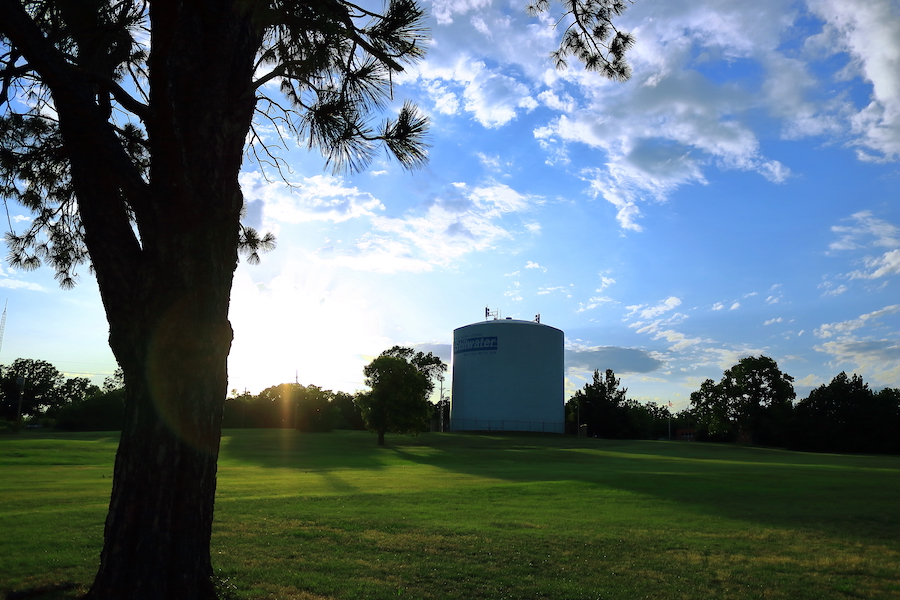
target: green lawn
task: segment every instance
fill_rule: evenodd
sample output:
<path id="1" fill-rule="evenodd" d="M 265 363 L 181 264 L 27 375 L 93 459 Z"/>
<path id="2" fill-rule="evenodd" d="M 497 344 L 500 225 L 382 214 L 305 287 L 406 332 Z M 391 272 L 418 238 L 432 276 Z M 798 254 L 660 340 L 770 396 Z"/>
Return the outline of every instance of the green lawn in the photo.
<path id="1" fill-rule="evenodd" d="M 774 450 L 672 442 L 621 442 L 556 436 L 429 434 L 414 439 L 388 435 L 388 448 L 377 448 L 374 435 L 361 432 L 302 434 L 287 430 L 228 430 L 223 437 L 212 557 L 225 595 L 234 598 L 351 599 L 493 599 L 774 598 L 819 600 L 829 598 L 900 598 L 900 457 L 817 455 Z M 28 589 L 69 580 L 77 587 L 54 597 L 70 598 L 88 585 L 97 564 L 117 436 L 106 434 L 29 434 L 0 436 L 0 591 Z"/>

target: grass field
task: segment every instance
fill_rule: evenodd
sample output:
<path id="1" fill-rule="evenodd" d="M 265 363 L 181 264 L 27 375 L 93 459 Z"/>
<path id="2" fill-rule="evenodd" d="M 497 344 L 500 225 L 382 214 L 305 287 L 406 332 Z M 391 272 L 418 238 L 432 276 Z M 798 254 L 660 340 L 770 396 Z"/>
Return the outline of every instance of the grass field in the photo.
<path id="1" fill-rule="evenodd" d="M 240 599 L 546 599 L 573 600 L 656 598 L 760 599 L 900 598 L 900 457 L 817 455 L 765 449 L 671 442 L 608 441 L 557 436 L 429 434 L 414 439 L 388 435 L 388 448 L 376 448 L 374 435 L 361 432 L 302 434 L 289 430 L 229 430 L 223 435 L 212 559 L 225 597 Z M 117 436 L 106 434 L 30 434 L 0 436 L 0 591 L 26 590 L 70 580 L 76 587 L 41 598 L 73 598 L 86 588 L 96 570 Z"/>

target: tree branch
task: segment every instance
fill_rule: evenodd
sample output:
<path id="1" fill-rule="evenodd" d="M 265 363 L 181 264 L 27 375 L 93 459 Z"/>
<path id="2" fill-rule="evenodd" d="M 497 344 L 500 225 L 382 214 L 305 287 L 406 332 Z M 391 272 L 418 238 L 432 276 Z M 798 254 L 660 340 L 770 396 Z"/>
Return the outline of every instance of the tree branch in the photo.
<path id="1" fill-rule="evenodd" d="M 124 191 L 134 209 L 146 203 L 147 186 L 119 140 L 112 126 L 104 117 L 96 102 L 96 95 L 81 70 L 70 64 L 45 36 L 20 3 L 15 0 L 0 0 L 0 31 L 40 76 L 43 83 L 49 89 L 69 151 L 68 159 L 72 169 L 72 180 L 91 257 L 100 278 L 113 272 L 124 281 L 131 281 L 138 269 L 140 257 L 140 245 L 132 228 L 127 206 L 121 197 Z"/>

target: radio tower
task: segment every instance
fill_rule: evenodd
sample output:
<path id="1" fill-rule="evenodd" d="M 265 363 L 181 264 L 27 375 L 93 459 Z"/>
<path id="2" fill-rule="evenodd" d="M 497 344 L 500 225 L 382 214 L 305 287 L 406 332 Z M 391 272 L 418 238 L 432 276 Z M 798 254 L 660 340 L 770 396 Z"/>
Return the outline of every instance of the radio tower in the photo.
<path id="1" fill-rule="evenodd" d="M 0 316 L 0 348 L 2 348 L 2 344 L 3 336 L 5 328 L 5 324 L 7 315 L 7 311 L 8 299 L 7 299 L 5 304 L 3 313 L 1 318 Z"/>

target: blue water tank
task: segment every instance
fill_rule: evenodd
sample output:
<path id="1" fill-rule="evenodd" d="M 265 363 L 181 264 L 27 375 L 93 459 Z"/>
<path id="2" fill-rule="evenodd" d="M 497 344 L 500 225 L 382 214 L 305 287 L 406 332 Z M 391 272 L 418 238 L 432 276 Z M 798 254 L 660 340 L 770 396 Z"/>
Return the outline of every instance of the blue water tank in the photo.
<path id="1" fill-rule="evenodd" d="M 456 329 L 453 336 L 451 420 L 451 429 L 455 431 L 482 431 L 486 430 L 564 432 L 564 331 L 537 322 L 509 319 L 497 319 L 467 325 Z"/>

